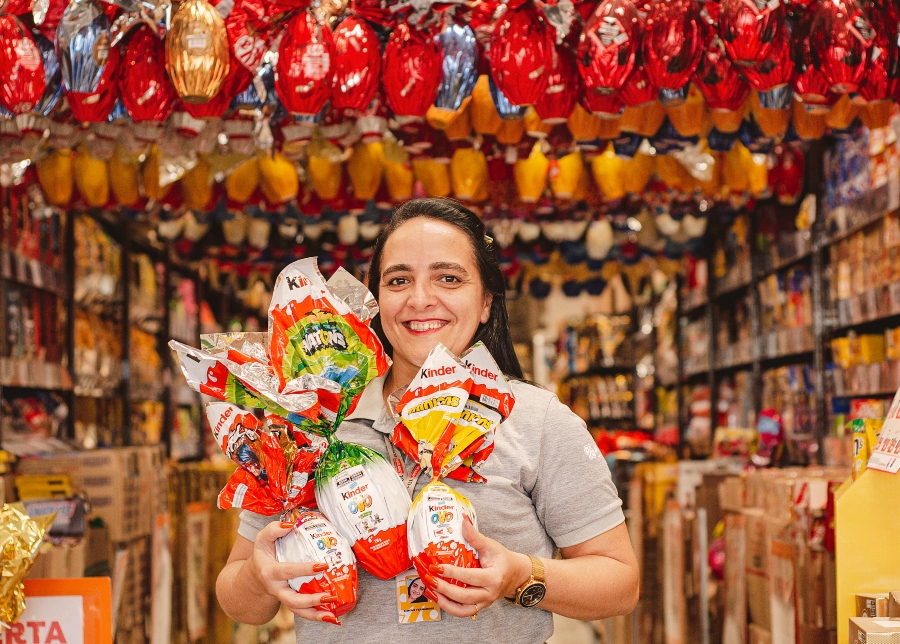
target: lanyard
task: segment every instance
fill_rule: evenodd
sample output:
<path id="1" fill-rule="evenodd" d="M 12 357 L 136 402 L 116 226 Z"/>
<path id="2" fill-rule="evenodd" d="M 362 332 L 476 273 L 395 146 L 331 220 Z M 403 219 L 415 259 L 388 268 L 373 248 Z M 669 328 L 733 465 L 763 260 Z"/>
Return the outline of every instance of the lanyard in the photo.
<path id="1" fill-rule="evenodd" d="M 412 471 L 407 474 L 404 464 L 403 458 L 399 451 L 391 442 L 389 437 L 384 435 L 384 441 L 387 452 L 395 470 L 406 488 L 409 495 L 412 499 L 414 493 L 416 484 L 422 472 L 421 466 L 417 464 L 413 467 Z"/>

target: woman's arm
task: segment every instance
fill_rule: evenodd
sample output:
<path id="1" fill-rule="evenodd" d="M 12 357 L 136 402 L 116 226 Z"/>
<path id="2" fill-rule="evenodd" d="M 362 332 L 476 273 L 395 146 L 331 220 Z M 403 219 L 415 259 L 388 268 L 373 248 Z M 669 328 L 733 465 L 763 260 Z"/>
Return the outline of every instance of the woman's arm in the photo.
<path id="1" fill-rule="evenodd" d="M 538 607 L 573 619 L 594 620 L 630 613 L 636 606 L 639 594 L 639 574 L 637 562 L 624 523 L 583 543 L 562 549 L 564 560 L 544 559 L 547 594 Z M 498 542 L 481 535 L 470 523 L 464 522 L 464 536 L 478 552 L 482 569 L 468 569 L 452 566 L 436 567 L 432 569 L 433 576 L 423 577 L 433 599 L 436 592 L 439 605 L 450 614 L 460 617 L 471 616 L 503 597 L 514 598 L 517 590 L 531 575 L 531 562 L 526 554 L 510 552 Z M 468 585 L 465 589 L 441 580 L 438 576 L 458 580 Z"/>
<path id="2" fill-rule="evenodd" d="M 335 624 L 339 623 L 331 612 L 318 610 L 314 607 L 336 600 L 325 593 L 303 594 L 292 591 L 287 581 L 296 577 L 311 576 L 328 568 L 326 564 L 300 563 L 282 563 L 277 561 L 275 553 L 275 540 L 289 533 L 294 524 L 269 523 L 259 532 L 254 543 L 238 534 L 227 563 L 218 576 L 216 584 L 216 593 L 220 604 L 227 615 L 236 621 L 247 624 L 262 625 L 273 619 L 282 603 L 297 616 L 314 621 L 326 621 Z"/>

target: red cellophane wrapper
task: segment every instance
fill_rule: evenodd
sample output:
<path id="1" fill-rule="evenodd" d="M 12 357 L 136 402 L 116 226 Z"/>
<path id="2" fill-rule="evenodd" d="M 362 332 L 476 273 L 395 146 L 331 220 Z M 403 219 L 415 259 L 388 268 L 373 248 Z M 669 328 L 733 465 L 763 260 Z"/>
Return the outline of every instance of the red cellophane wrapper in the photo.
<path id="1" fill-rule="evenodd" d="M 301 511 L 292 532 L 276 541 L 276 555 L 279 561 L 302 563 L 326 563 L 329 569 L 310 577 L 299 577 L 289 580 L 290 587 L 299 593 L 308 594 L 327 593 L 338 598 L 335 602 L 317 606 L 318 610 L 331 611 L 337 618 L 355 608 L 358 592 L 358 575 L 357 564 L 351 545 L 327 519 L 318 512 Z"/>
<path id="2" fill-rule="evenodd" d="M 413 501 L 408 524 L 409 554 L 420 574 L 428 572 L 432 564 L 448 564 L 463 567 L 478 567 L 478 554 L 462 537 L 462 521 L 468 517 L 477 529 L 476 512 L 467 498 L 449 486 L 439 481 L 440 477 L 455 478 L 469 482 L 482 482 L 486 480 L 473 469 L 481 465 L 493 449 L 493 435 L 499 425 L 511 411 L 514 399 L 505 379 L 484 345 L 479 343 L 458 360 L 439 343 L 396 406 L 402 422 L 394 432 L 394 439 L 401 449 L 431 471 L 431 481 Z"/>

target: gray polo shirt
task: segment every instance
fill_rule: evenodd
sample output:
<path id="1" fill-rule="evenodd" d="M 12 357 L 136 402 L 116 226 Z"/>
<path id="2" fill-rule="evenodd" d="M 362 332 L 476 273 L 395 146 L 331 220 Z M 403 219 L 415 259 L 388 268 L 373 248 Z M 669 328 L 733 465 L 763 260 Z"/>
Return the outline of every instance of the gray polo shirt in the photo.
<path id="1" fill-rule="evenodd" d="M 625 522 L 621 504 L 605 460 L 581 420 L 552 393 L 526 383 L 511 382 L 516 401 L 512 414 L 498 429 L 494 451 L 484 465 L 485 484 L 446 481 L 471 501 L 476 511 L 479 531 L 514 551 L 552 559 L 557 548 L 578 545 Z M 420 644 L 425 641 L 510 644 L 542 644 L 553 632 L 552 615 L 547 610 L 521 608 L 503 599 L 480 611 L 477 620 L 460 619 L 444 613 L 440 622 L 398 623 L 396 581 L 382 581 L 359 569 L 359 600 L 354 610 L 340 618 L 343 627 L 296 618 L 297 642 L 324 644 Z M 377 379 L 366 388 L 353 414 L 338 428 L 337 437 L 385 453 L 384 435 L 390 433 L 394 424 L 383 404 L 383 379 Z M 243 511 L 238 534 L 252 541 L 266 523 L 279 519 Z M 416 495 L 428 481 L 421 477 L 415 491 Z"/>

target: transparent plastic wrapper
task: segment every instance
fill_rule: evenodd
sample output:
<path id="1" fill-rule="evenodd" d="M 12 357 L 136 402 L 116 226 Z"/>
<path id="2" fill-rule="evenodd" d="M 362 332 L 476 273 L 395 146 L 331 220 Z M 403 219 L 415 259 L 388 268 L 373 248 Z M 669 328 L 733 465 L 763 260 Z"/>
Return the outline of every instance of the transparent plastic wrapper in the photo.
<path id="1" fill-rule="evenodd" d="M 299 514 L 292 532 L 276 541 L 276 556 L 280 562 L 323 563 L 329 566 L 327 570 L 308 577 L 298 577 L 287 581 L 293 590 L 306 594 L 327 593 L 338 598 L 335 602 L 315 607 L 320 610 L 332 612 L 338 618 L 354 608 L 358 594 L 358 575 L 357 562 L 350 544 L 321 513 L 309 511 L 304 511 Z"/>
<path id="2" fill-rule="evenodd" d="M 395 471 L 379 453 L 361 446 L 337 440 L 333 435 L 367 384 L 387 370 L 388 360 L 378 339 L 366 323 L 377 310 L 374 300 L 363 285 L 347 274 L 337 274 L 327 285 L 317 269 L 315 259 L 305 259 L 292 264 L 283 270 L 276 283 L 269 312 L 271 342 L 270 353 L 276 376 L 289 389 L 292 377 L 315 376 L 340 384 L 339 395 L 319 391 L 320 418 L 299 424 L 300 430 L 321 435 L 329 442 L 314 475 L 317 505 L 352 544 L 360 565 L 378 578 L 388 579 L 409 568 L 406 522 L 410 499 Z M 332 283 L 340 296 L 331 290 Z"/>
<path id="3" fill-rule="evenodd" d="M 56 513 L 30 518 L 20 504 L 1 504 L 0 509 L 0 635 L 8 625 L 17 621 L 25 609 L 25 601 L 23 581 L 29 572 L 36 558 L 45 533 L 56 518 Z"/>
<path id="4" fill-rule="evenodd" d="M 402 421 L 395 430 L 392 439 L 408 456 L 413 449 L 420 466 L 431 471 L 431 481 L 415 499 L 410 510 L 408 530 L 409 554 L 420 574 L 429 573 L 430 565 L 447 564 L 463 567 L 479 567 L 478 554 L 462 536 L 462 522 L 467 516 L 477 529 L 476 512 L 466 497 L 439 480 L 442 476 L 475 483 L 487 481 L 473 469 L 481 465 L 493 449 L 493 437 L 498 427 L 511 412 L 514 402 L 512 393 L 498 366 L 482 343 L 477 343 L 458 360 L 440 343 L 431 353 L 417 376 L 400 399 L 396 409 Z"/>

